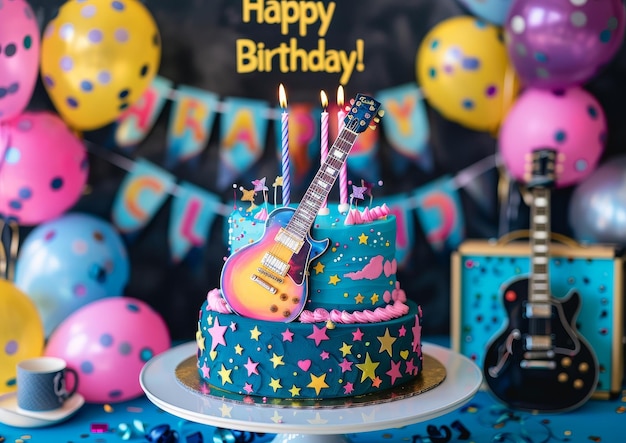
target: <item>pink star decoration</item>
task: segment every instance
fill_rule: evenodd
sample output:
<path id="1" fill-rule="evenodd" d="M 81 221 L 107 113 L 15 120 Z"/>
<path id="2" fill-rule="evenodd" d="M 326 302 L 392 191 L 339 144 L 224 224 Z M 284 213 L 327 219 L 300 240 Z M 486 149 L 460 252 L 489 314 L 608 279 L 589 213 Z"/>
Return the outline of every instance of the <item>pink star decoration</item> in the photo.
<path id="1" fill-rule="evenodd" d="M 344 393 L 347 394 L 351 394 L 354 390 L 354 388 L 353 383 L 349 382 L 347 382 L 344 386 Z"/>
<path id="2" fill-rule="evenodd" d="M 351 371 L 353 363 L 354 362 L 347 360 L 345 357 L 343 360 L 339 365 L 342 369 L 342 373 L 347 371 Z"/>
<path id="3" fill-rule="evenodd" d="M 293 341 L 293 339 L 294 333 L 292 332 L 287 328 L 283 333 L 282 331 L 282 338 L 284 342 L 286 341 L 291 342 Z"/>
<path id="4" fill-rule="evenodd" d="M 421 335 L 421 326 L 420 324 L 418 315 L 415 315 L 415 323 L 413 327 L 412 326 L 413 338 L 412 344 L 414 353 L 415 352 L 422 352 L 418 349 L 420 343 L 419 338 Z"/>
<path id="5" fill-rule="evenodd" d="M 207 363 L 203 363 L 202 367 L 200 368 L 202 372 L 203 376 L 204 379 L 210 378 L 210 368 L 205 364 Z"/>
<path id="6" fill-rule="evenodd" d="M 250 383 L 246 382 L 244 385 L 243 389 L 246 393 L 251 394 L 253 391 L 253 387 Z"/>
<path id="7" fill-rule="evenodd" d="M 352 333 L 354 342 L 355 341 L 361 341 L 364 334 L 363 333 L 360 329 L 361 328 L 357 328 L 357 330 Z"/>
<path id="8" fill-rule="evenodd" d="M 253 374 L 259 375 L 257 366 L 260 364 L 257 362 L 253 362 L 249 356 L 247 363 L 243 366 L 247 369 L 249 377 Z"/>
<path id="9" fill-rule="evenodd" d="M 224 337 L 225 332 L 228 327 L 226 326 L 220 326 L 218 317 L 216 318 L 213 326 L 208 330 L 212 338 L 211 351 L 215 350 L 218 344 L 226 346 L 226 343 Z"/>
<path id="10" fill-rule="evenodd" d="M 326 333 L 327 327 L 325 326 L 321 328 L 317 328 L 314 324 L 313 327 L 313 333 L 306 337 L 314 340 L 317 347 L 323 340 L 329 340 L 329 338 Z"/>
<path id="11" fill-rule="evenodd" d="M 401 377 L 400 366 L 402 361 L 398 361 L 397 363 L 392 360 L 391 363 L 391 369 L 385 373 L 390 376 L 391 380 L 391 384 L 393 385 L 397 379 Z"/>

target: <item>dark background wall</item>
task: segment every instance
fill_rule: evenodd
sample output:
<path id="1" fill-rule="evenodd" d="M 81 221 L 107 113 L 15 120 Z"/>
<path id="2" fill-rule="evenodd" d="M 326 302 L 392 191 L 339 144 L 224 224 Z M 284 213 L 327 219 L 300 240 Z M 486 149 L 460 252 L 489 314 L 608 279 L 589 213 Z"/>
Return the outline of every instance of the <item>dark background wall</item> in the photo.
<path id="1" fill-rule="evenodd" d="M 241 0 L 150 0 L 144 2 L 154 16 L 162 37 L 162 60 L 159 74 L 175 82 L 208 90 L 220 95 L 263 99 L 275 105 L 277 84 L 283 82 L 288 90 L 290 101 L 318 103 L 320 89 L 334 92 L 339 82 L 339 74 L 311 73 L 267 73 L 237 74 L 234 54 L 235 40 L 246 37 L 265 41 L 270 48 L 283 40 L 276 27 L 241 22 Z M 335 48 L 352 48 L 357 38 L 364 38 L 366 70 L 353 73 L 347 88 L 351 92 L 380 90 L 416 81 L 415 63 L 418 47 L 426 33 L 439 22 L 451 16 L 467 13 L 456 0 L 361 0 L 339 2 L 326 39 Z M 213 227 L 208 247 L 192 252 L 183 263 L 171 264 L 167 244 L 170 204 L 168 201 L 147 228 L 131 238 L 125 238 L 131 262 L 131 279 L 124 295 L 145 300 L 164 316 L 174 339 L 190 339 L 194 336 L 197 311 L 208 290 L 217 286 L 222 259 L 227 251 L 222 239 L 224 218 L 218 218 Z M 380 193 L 391 195 L 411 190 L 446 173 L 454 173 L 497 151 L 496 141 L 491 135 L 470 130 L 443 118 L 429 107 L 431 134 L 430 147 L 434 163 L 432 171 L 426 172 L 414 164 L 401 177 L 393 174 L 391 149 L 382 137 L 378 160 L 384 185 Z M 416 241 L 408 265 L 399 272 L 399 279 L 410 298 L 419 302 L 426 312 L 425 333 L 449 333 L 450 258 L 437 256 L 431 249 L 416 222 Z M 467 237 L 478 238 L 497 237 L 503 228 L 514 229 L 528 226 L 526 208 L 520 205 L 518 216 L 499 226 L 501 208 L 496 197 L 498 174 L 494 170 L 479 177 L 470 189 L 461 190 Z M 608 119 L 608 142 L 602 161 L 623 151 L 626 140 L 626 81 L 626 52 L 622 49 L 604 71 L 585 86 L 602 103 Z M 90 154 L 89 193 L 84 195 L 74 209 L 99 215 L 109 219 L 112 202 L 126 172 L 97 155 Z M 187 180 L 227 199 L 231 197 L 232 190 L 223 191 L 216 188 L 218 141 L 213 136 L 197 164 L 183 164 L 170 171 L 180 179 Z M 132 158 L 142 157 L 164 166 L 166 127 L 171 104 L 167 104 L 152 134 L 132 152 Z M 553 230 L 571 235 L 566 209 L 572 189 L 556 190 L 553 199 Z M 41 20 L 42 30 L 61 5 L 60 1 L 32 0 L 31 4 Z M 273 149 L 267 149 L 263 159 L 249 174 L 250 180 L 260 177 L 259 169 L 278 167 Z M 115 150 L 109 127 L 84 136 L 104 147 Z M 39 84 L 30 109 L 52 108 L 44 89 Z M 318 38 L 312 33 L 300 40 L 302 47 Z M 297 198 L 302 189 L 293 189 L 292 200 Z"/>

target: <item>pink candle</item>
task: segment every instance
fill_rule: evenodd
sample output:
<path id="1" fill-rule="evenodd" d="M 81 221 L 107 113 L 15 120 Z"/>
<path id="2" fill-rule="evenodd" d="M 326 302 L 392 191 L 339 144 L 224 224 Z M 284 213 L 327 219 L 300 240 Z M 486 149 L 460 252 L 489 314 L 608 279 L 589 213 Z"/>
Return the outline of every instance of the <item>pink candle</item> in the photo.
<path id="1" fill-rule="evenodd" d="M 321 156 L 321 164 L 323 164 L 326 159 L 328 155 L 328 120 L 329 116 L 327 110 L 328 103 L 328 99 L 326 93 L 322 90 L 320 94 L 322 107 L 323 110 L 321 114 L 321 138 L 320 142 Z M 321 206 L 325 209 L 327 206 L 327 199 L 326 198 Z"/>
<path id="2" fill-rule="evenodd" d="M 347 158 L 346 158 L 340 170 L 339 178 L 340 196 L 340 212 L 342 208 L 346 210 L 346 206 L 348 205 L 348 194 L 347 171 Z M 338 123 L 338 136 L 344 128 L 344 121 L 346 114 L 344 108 L 344 91 L 342 85 L 339 85 L 337 92 L 337 104 L 339 108 L 337 115 Z"/>
<path id="3" fill-rule="evenodd" d="M 287 103 L 286 94 L 283 84 L 280 84 L 279 89 L 279 101 L 280 105 L 283 110 L 281 114 L 281 149 L 282 183 L 282 198 L 283 206 L 286 206 L 290 204 L 290 167 L 289 146 L 288 123 Z"/>

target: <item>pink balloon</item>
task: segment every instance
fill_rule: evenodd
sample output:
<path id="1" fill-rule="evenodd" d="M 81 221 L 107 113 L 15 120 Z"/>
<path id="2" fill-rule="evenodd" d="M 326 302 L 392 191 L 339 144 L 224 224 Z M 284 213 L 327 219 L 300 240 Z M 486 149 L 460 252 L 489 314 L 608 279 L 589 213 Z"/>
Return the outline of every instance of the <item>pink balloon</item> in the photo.
<path id="1" fill-rule="evenodd" d="M 49 112 L 25 113 L 5 124 L 9 142 L 4 145 L 0 144 L 0 215 L 14 219 L 21 225 L 33 225 L 53 219 L 68 210 L 80 197 L 88 175 L 88 161 L 86 151 L 81 141 L 73 134 L 59 117 Z"/>
<path id="2" fill-rule="evenodd" d="M 139 381 L 139 374 L 145 363 L 154 356 L 168 349 L 171 344 L 167 327 L 159 314 L 143 301 L 128 297 L 109 297 L 92 302 L 76 310 L 55 329 L 49 339 L 44 355 L 61 357 L 78 372 L 78 391 L 89 403 L 104 403 L 125 401 L 137 397 L 143 393 Z"/>
<path id="3" fill-rule="evenodd" d="M 0 122 L 9 120 L 20 114 L 29 103 L 36 83 L 39 67 L 40 43 L 40 33 L 36 18 L 30 5 L 25 0 L 0 1 L 0 64 Z"/>
<path id="4" fill-rule="evenodd" d="M 579 87 L 575 87 L 559 91 L 552 91 L 531 88 L 522 93 L 514 103 L 504 121 L 499 134 L 499 148 L 505 166 L 513 178 L 523 183 L 527 182 L 528 177 L 524 175 L 529 164 L 528 154 L 539 148 L 552 148 L 558 151 L 557 174 L 556 186 L 562 187 L 578 183 L 594 170 L 604 148 L 607 128 L 605 115 L 599 103 L 591 94 Z"/>

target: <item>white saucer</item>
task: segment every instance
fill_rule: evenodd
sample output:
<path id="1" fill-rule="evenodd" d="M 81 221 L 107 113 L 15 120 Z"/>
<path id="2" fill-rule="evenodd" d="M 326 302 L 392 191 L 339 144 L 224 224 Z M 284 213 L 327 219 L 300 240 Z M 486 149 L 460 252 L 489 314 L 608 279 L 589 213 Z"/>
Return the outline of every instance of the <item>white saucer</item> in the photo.
<path id="1" fill-rule="evenodd" d="M 62 407 L 54 410 L 37 412 L 24 410 L 18 407 L 17 402 L 17 394 L 14 392 L 0 396 L 0 423 L 16 427 L 29 427 L 27 428 L 41 427 L 55 424 L 67 419 L 76 412 L 85 402 L 84 397 L 78 393 L 76 393 L 66 400 Z"/>

